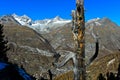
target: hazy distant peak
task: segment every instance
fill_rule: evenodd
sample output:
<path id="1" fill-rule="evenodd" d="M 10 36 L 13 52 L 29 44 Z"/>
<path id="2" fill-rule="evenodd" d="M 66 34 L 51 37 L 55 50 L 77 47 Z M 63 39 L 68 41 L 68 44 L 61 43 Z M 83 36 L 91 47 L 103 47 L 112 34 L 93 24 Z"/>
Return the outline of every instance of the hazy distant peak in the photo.
<path id="1" fill-rule="evenodd" d="M 25 13 L 22 17 L 24 17 L 29 18 Z"/>
<path id="2" fill-rule="evenodd" d="M 12 16 L 17 17 L 19 15 L 17 15 L 14 13 L 13 12 Z"/>
<path id="3" fill-rule="evenodd" d="M 111 22 L 111 20 L 109 18 L 105 17 L 101 19 L 101 21 L 106 22 Z"/>
<path id="4" fill-rule="evenodd" d="M 12 16 L 15 17 L 22 17 L 31 18 L 29 17 L 25 14 L 21 16 L 16 15 L 18 14 L 13 13 Z"/>
<path id="5" fill-rule="evenodd" d="M 53 17 L 53 21 L 59 21 L 63 20 L 61 17 L 57 16 L 54 18 Z"/>

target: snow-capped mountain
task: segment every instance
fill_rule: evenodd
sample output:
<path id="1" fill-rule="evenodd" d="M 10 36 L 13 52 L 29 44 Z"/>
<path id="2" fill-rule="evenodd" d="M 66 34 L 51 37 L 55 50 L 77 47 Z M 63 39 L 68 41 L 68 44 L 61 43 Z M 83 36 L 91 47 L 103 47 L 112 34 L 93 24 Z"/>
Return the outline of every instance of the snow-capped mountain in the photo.
<path id="1" fill-rule="evenodd" d="M 66 24 L 71 22 L 71 20 L 67 20 L 63 19 L 58 16 L 54 17 L 56 18 L 51 19 L 37 20 L 34 21 L 29 17 L 25 15 L 21 16 L 19 16 L 15 14 L 11 15 L 14 17 L 16 21 L 17 21 L 22 25 L 27 26 L 39 32 L 49 32 L 49 29 L 54 28 L 65 25 Z"/>
<path id="2" fill-rule="evenodd" d="M 88 26 L 88 25 L 91 26 L 95 26 L 93 25 L 100 26 L 101 25 L 100 20 L 102 19 L 98 18 L 93 18 L 95 19 L 91 19 L 87 21 L 85 25 Z"/>
<path id="3" fill-rule="evenodd" d="M 32 24 L 32 19 L 27 16 L 28 15 L 19 16 L 15 14 L 12 14 L 12 15 L 16 21 L 17 20 L 21 25 L 25 25 L 28 26 Z"/>

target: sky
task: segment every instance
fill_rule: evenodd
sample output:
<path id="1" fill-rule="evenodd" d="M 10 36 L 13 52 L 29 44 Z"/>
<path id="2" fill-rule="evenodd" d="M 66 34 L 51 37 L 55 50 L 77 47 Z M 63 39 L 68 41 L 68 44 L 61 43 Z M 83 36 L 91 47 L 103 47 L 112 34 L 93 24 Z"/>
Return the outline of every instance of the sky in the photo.
<path id="1" fill-rule="evenodd" d="M 70 13 L 71 15 L 71 10 L 75 9 L 76 5 L 75 4 L 75 0 L 1 0 L 0 3 L 0 16 L 8 14 L 12 14 L 14 13 L 20 16 L 24 15 L 25 14 L 34 20 L 40 20 L 48 18 L 53 18 L 57 16 L 59 16 L 65 19 L 71 19 Z M 86 22 L 87 20 L 99 17 L 100 18 L 107 17 L 119 25 L 120 25 L 120 0 L 84 0 L 85 12 L 85 18 Z"/>

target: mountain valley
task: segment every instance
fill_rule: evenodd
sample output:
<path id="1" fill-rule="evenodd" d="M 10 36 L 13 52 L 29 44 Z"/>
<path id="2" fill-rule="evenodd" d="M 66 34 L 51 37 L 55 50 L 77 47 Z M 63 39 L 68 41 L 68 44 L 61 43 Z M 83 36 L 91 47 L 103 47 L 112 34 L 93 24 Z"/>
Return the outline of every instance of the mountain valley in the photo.
<path id="1" fill-rule="evenodd" d="M 61 19 L 63 18 L 58 17 L 58 16 L 52 19 L 39 20 L 33 21 L 32 19 L 25 15 L 21 16 L 15 15 L 17 14 L 13 14 L 11 15 L 7 15 L 0 17 L 0 23 L 4 25 L 4 33 L 6 37 L 4 38 L 8 40 L 8 47 L 9 45 L 10 49 L 8 52 L 9 61 L 10 61 L 19 65 L 19 66 L 23 66 L 28 73 L 37 77 L 40 77 L 41 74 L 46 77 L 45 73 L 46 75 L 47 70 L 51 69 L 53 73 L 57 75 L 63 73 L 67 71 L 71 71 L 73 69 L 72 64 L 72 62 L 69 62 L 66 66 L 61 68 L 62 69 L 55 69 L 52 64 L 54 60 L 54 58 L 53 57 L 55 53 L 60 53 L 61 57 L 61 61 L 66 54 L 70 54 L 67 52 L 76 52 L 76 48 L 75 43 L 71 29 L 72 28 L 72 24 L 71 20 Z M 85 47 L 86 57 L 86 61 L 88 61 L 90 57 L 94 54 L 95 50 L 95 36 L 98 35 L 99 37 L 99 41 L 100 47 L 99 54 L 96 60 L 90 66 L 88 70 L 95 72 L 95 70 L 90 67 L 98 66 L 97 63 L 101 65 L 103 64 L 100 61 L 105 58 L 104 63 L 107 63 L 114 58 L 110 57 L 108 60 L 108 56 L 117 55 L 119 55 L 120 51 L 120 27 L 109 19 L 108 18 L 104 18 L 100 19 L 101 18 L 96 18 L 90 20 L 85 23 L 85 29 L 86 27 L 85 34 L 85 39 L 86 45 L 85 43 L 86 49 Z M 120 59 L 116 56 L 113 57 L 117 59 L 117 65 Z M 117 67 L 113 69 L 114 70 L 118 69 L 117 68 Z M 89 73 L 93 74 L 94 77 L 94 73 Z M 108 67 L 111 66 L 110 64 Z M 114 67 L 117 66 L 116 64 Z"/>

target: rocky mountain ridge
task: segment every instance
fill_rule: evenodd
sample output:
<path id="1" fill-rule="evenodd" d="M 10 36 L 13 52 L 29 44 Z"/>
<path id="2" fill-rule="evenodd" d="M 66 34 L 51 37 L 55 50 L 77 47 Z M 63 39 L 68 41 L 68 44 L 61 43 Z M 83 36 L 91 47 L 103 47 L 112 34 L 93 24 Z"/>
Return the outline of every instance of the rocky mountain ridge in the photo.
<path id="1" fill-rule="evenodd" d="M 17 14 L 12 14 L 12 15 L 16 21 L 17 20 L 21 25 L 26 26 L 27 26 L 35 30 L 36 30 L 41 33 L 41 32 L 45 32 L 43 33 L 48 32 L 49 32 L 49 29 L 53 27 L 58 27 L 59 25 L 63 25 L 62 26 L 66 24 L 67 23 L 71 22 L 71 20 L 67 20 L 63 19 L 58 16 L 54 17 L 56 18 L 51 19 L 37 20 L 34 21 L 26 15 L 21 16 L 15 15 Z"/>

